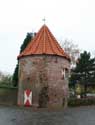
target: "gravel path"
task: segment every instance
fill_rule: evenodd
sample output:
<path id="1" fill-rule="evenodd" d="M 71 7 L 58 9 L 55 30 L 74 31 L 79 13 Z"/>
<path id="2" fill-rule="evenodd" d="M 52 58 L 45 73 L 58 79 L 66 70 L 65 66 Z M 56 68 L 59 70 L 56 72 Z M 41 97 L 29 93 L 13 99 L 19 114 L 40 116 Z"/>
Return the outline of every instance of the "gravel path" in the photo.
<path id="1" fill-rule="evenodd" d="M 0 106 L 0 125 L 95 125 L 95 106 L 89 107 L 83 107 L 73 108 L 69 108 L 64 111 L 56 111 L 58 112 L 52 111 L 54 112 L 48 111 L 37 111 L 35 112 L 30 109 L 13 107 L 8 107 Z"/>

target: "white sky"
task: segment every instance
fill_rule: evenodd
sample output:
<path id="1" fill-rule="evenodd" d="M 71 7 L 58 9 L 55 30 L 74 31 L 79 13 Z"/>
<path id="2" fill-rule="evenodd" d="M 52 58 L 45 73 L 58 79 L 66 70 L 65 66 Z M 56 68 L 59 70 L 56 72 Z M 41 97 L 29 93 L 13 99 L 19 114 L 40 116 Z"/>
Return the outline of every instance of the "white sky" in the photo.
<path id="1" fill-rule="evenodd" d="M 15 66 L 17 62 L 16 58 L 19 53 L 20 46 L 22 43 L 25 37 L 27 32 L 38 31 L 39 29 L 43 24 L 42 20 L 45 15 L 46 19 L 46 24 L 57 39 L 62 40 L 68 39 L 74 41 L 74 44 L 78 44 L 79 48 L 83 50 L 86 50 L 91 52 L 95 51 L 94 49 L 95 39 L 95 0 L 0 0 L 0 62 L 0 70 L 4 72 L 6 72 L 13 73 Z"/>

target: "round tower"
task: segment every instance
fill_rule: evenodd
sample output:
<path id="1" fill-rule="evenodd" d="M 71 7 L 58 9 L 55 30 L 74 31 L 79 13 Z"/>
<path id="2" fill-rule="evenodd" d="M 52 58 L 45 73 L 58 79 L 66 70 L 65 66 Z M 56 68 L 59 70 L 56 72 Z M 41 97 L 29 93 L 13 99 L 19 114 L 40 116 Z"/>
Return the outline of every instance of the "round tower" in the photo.
<path id="1" fill-rule="evenodd" d="M 65 106 L 67 105 L 68 91 L 68 79 L 70 68 L 70 59 L 69 57 L 60 46 L 55 38 L 50 31 L 46 25 L 43 25 L 34 38 L 29 44 L 23 52 L 18 56 L 19 64 L 19 76 L 18 95 L 18 104 L 20 105 L 24 105 L 36 107 L 48 107 Z"/>

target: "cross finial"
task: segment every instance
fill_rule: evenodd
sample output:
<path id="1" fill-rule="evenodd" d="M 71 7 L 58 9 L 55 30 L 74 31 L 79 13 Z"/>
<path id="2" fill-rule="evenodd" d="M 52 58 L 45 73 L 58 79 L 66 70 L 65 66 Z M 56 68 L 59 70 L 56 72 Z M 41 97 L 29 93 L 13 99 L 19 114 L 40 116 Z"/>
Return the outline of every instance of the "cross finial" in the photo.
<path id="1" fill-rule="evenodd" d="M 45 16 L 42 21 L 44 22 L 44 25 L 46 21 Z"/>

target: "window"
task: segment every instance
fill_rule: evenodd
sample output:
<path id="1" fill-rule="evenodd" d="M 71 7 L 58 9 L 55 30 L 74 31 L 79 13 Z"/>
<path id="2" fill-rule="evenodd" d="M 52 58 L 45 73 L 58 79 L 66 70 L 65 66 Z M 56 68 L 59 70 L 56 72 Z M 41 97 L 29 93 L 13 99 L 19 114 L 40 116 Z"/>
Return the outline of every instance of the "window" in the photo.
<path id="1" fill-rule="evenodd" d="M 62 79 L 67 79 L 69 75 L 69 72 L 67 68 L 63 68 L 61 72 L 62 72 Z"/>

